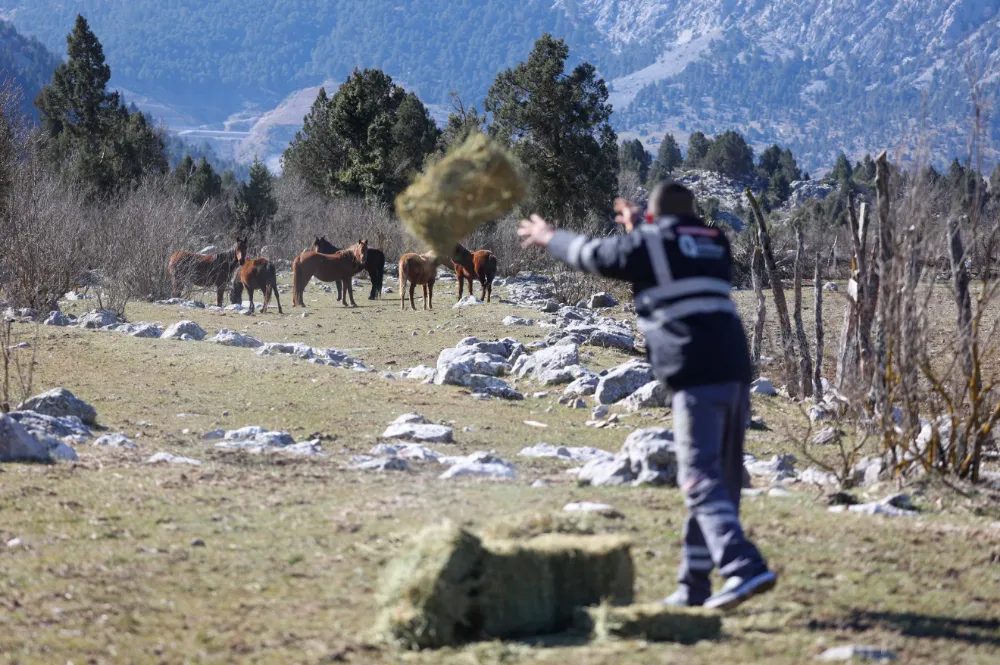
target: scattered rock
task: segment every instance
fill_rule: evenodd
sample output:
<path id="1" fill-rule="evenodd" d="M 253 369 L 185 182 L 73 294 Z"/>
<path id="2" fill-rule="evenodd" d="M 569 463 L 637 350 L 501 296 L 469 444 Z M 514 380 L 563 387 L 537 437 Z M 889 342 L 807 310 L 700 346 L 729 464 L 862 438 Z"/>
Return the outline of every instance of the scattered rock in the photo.
<path id="1" fill-rule="evenodd" d="M 114 329 L 118 332 L 137 338 L 145 338 L 147 339 L 160 338 L 163 331 L 158 325 L 146 322 L 133 324 L 123 324 Z"/>
<path id="2" fill-rule="evenodd" d="M 360 462 L 350 467 L 359 470 L 366 470 L 383 472 L 386 471 L 401 471 L 405 472 L 409 470 L 409 466 L 407 460 L 400 457 L 392 456 L 380 457 Z"/>
<path id="3" fill-rule="evenodd" d="M 614 508 L 608 504 L 584 501 L 571 503 L 564 506 L 563 511 L 568 512 L 578 512 L 597 513 L 609 518 L 620 519 L 624 518 L 624 514 Z"/>
<path id="4" fill-rule="evenodd" d="M 803 483 L 819 485 L 836 485 L 839 483 L 836 474 L 824 471 L 815 467 L 809 467 L 801 472 L 798 477 L 799 481 Z"/>
<path id="5" fill-rule="evenodd" d="M 597 375 L 590 373 L 579 377 L 571 382 L 563 391 L 563 395 L 567 397 L 581 397 L 593 395 L 595 393 L 599 380 Z"/>
<path id="6" fill-rule="evenodd" d="M 16 537 L 7 541 L 6 544 L 7 547 L 13 549 L 21 546 L 23 543 L 22 539 Z"/>
<path id="7" fill-rule="evenodd" d="M 423 415 L 416 413 L 409 413 L 405 414 L 402 414 L 389 424 L 395 425 L 414 424 L 431 424 Z"/>
<path id="8" fill-rule="evenodd" d="M 41 440 L 47 436 L 62 439 L 73 437 L 82 440 L 92 436 L 90 429 L 76 416 L 67 416 L 59 417 L 43 414 L 28 410 L 11 412 L 9 416 L 20 423 L 32 436 Z"/>
<path id="9" fill-rule="evenodd" d="M 244 348 L 259 348 L 264 345 L 261 341 L 251 336 L 245 335 L 233 330 L 223 328 L 214 336 L 208 339 L 207 341 L 223 345 Z"/>
<path id="10" fill-rule="evenodd" d="M 484 301 L 472 295 L 467 295 L 453 305 L 452 309 L 457 309 L 484 304 Z"/>
<path id="11" fill-rule="evenodd" d="M 440 457 L 436 452 L 420 444 L 402 443 L 384 444 L 378 444 L 369 452 L 373 455 L 378 457 L 389 456 L 422 461 L 437 463 Z"/>
<path id="12" fill-rule="evenodd" d="M 823 291 L 838 291 L 839 289 L 838 285 L 834 282 L 826 282 L 823 286 Z"/>
<path id="13" fill-rule="evenodd" d="M 205 541 L 204 540 L 199 538 L 196 538 L 191 541 L 190 545 L 193 547 L 205 547 L 206 545 Z"/>
<path id="14" fill-rule="evenodd" d="M 119 448 L 135 449 L 137 446 L 134 441 L 129 438 L 123 433 L 117 433 L 113 434 L 107 434 L 97 438 L 93 443 L 94 446 L 103 446 Z"/>
<path id="15" fill-rule="evenodd" d="M 77 324 L 79 327 L 87 329 L 99 329 L 119 323 L 119 316 L 113 312 L 106 310 L 93 310 L 84 314 L 78 319 Z"/>
<path id="16" fill-rule="evenodd" d="M 571 366 L 579 366 L 579 353 L 578 346 L 574 344 L 568 344 L 540 349 L 529 355 L 522 355 L 514 364 L 512 372 L 520 378 L 530 378 L 535 379 L 547 372 L 562 370 Z M 573 376 L 567 375 L 567 382 L 572 380 Z"/>
<path id="17" fill-rule="evenodd" d="M 828 427 L 820 430 L 813 436 L 812 443 L 816 445 L 825 445 L 834 442 L 842 432 L 839 432 L 836 428 Z"/>
<path id="18" fill-rule="evenodd" d="M 612 486 L 623 485 L 635 479 L 631 471 L 631 465 L 628 458 L 618 455 L 610 459 L 598 458 L 587 462 L 577 475 L 578 482 L 582 485 L 601 486 Z"/>
<path id="19" fill-rule="evenodd" d="M 639 360 L 633 360 L 610 370 L 606 375 L 601 377 L 595 392 L 595 398 L 599 404 L 614 404 L 632 394 L 641 387 L 654 380 L 651 365 L 647 362 Z"/>
<path id="20" fill-rule="evenodd" d="M 595 407 L 592 411 L 591 418 L 596 420 L 604 418 L 608 415 L 609 409 L 607 405 L 602 404 Z"/>
<path id="21" fill-rule="evenodd" d="M 506 326 L 533 326 L 535 322 L 531 319 L 523 318 L 523 317 L 515 315 L 504 317 L 502 324 Z"/>
<path id="22" fill-rule="evenodd" d="M 155 454 L 145 461 L 146 463 L 153 464 L 158 463 L 181 464 L 200 466 L 202 462 L 196 459 L 180 456 L 167 452 L 160 452 Z"/>
<path id="23" fill-rule="evenodd" d="M 636 430 L 627 437 L 620 453 L 629 459 L 632 473 L 636 476 L 633 485 L 663 485 L 676 486 L 677 464 L 675 445 L 672 431 L 666 428 L 655 427 Z"/>
<path id="24" fill-rule="evenodd" d="M 405 423 L 403 424 L 392 424 L 383 432 L 382 437 L 388 439 L 396 439 L 421 443 L 453 443 L 453 431 L 450 427 L 432 424 L 419 424 Z"/>
<path id="25" fill-rule="evenodd" d="M 435 368 L 425 365 L 420 365 L 400 372 L 400 377 L 405 379 L 425 381 L 433 379 L 436 372 Z"/>
<path id="26" fill-rule="evenodd" d="M 618 301 L 612 296 L 605 292 L 599 292 L 591 296 L 587 304 L 588 309 L 608 308 L 618 306 Z"/>
<path id="27" fill-rule="evenodd" d="M 881 457 L 865 457 L 857 462 L 853 470 L 853 479 L 855 484 L 867 487 L 874 485 L 888 478 L 890 468 L 887 460 Z"/>
<path id="28" fill-rule="evenodd" d="M 299 359 L 308 360 L 314 358 L 314 349 L 306 344 L 299 342 L 290 343 L 274 342 L 262 343 L 258 349 L 257 354 L 263 356 L 278 354 L 285 355 L 291 355 Z"/>
<path id="29" fill-rule="evenodd" d="M 602 328 L 600 328 L 590 333 L 586 340 L 586 344 L 606 348 L 612 348 L 627 352 L 633 351 L 635 347 L 635 340 L 633 335 L 619 332 Z"/>
<path id="30" fill-rule="evenodd" d="M 807 414 L 811 422 L 814 423 L 831 419 L 834 414 L 822 403 L 820 404 L 813 404 L 808 407 Z"/>
<path id="31" fill-rule="evenodd" d="M 531 447 L 524 448 L 520 451 L 519 456 L 542 458 L 554 458 L 574 462 L 586 462 L 596 459 L 609 460 L 614 458 L 614 454 L 601 449 L 590 447 L 576 447 L 554 446 L 543 442 Z"/>
<path id="32" fill-rule="evenodd" d="M 794 472 L 795 457 L 787 454 L 773 456 L 770 460 L 765 461 L 761 460 L 757 460 L 751 456 L 746 457 L 744 467 L 752 476 L 763 476 L 790 477 Z"/>
<path id="33" fill-rule="evenodd" d="M 55 417 L 61 417 L 74 416 L 78 418 L 84 423 L 92 425 L 96 423 L 97 413 L 95 408 L 83 400 L 78 398 L 68 390 L 62 387 L 53 389 L 32 397 L 18 406 L 18 411 L 30 411 Z"/>
<path id="34" fill-rule="evenodd" d="M 626 410 L 634 412 L 650 408 L 667 406 L 667 402 L 669 395 L 668 391 L 659 380 L 653 380 L 643 385 L 621 402 L 622 405 Z"/>
<path id="35" fill-rule="evenodd" d="M 514 466 L 491 453 L 478 452 L 464 458 L 460 458 L 446 471 L 438 477 L 444 479 L 467 477 L 482 477 L 496 479 L 512 479 L 516 477 Z M 442 458 L 442 463 L 448 463 L 448 458 Z"/>
<path id="36" fill-rule="evenodd" d="M 827 649 L 819 656 L 819 660 L 831 662 L 858 660 L 866 661 L 885 662 L 898 660 L 896 652 L 872 646 L 844 645 Z"/>
<path id="37" fill-rule="evenodd" d="M 579 378 L 592 376 L 596 378 L 596 375 L 590 370 L 580 365 L 572 365 L 567 367 L 556 369 L 545 369 L 535 374 L 534 379 L 536 382 L 544 386 L 552 386 L 570 383 Z"/>
<path id="38" fill-rule="evenodd" d="M 6 414 L 0 413 L 0 463 L 13 462 L 50 462 L 51 458 L 48 449 L 30 434 L 26 430 L 18 421 Z"/>
<path id="39" fill-rule="evenodd" d="M 471 374 L 467 386 L 472 389 L 475 396 L 482 396 L 517 401 L 523 400 L 525 395 L 513 388 L 503 380 L 493 376 L 475 374 Z"/>
<path id="40" fill-rule="evenodd" d="M 74 320 L 64 313 L 57 311 L 52 311 L 43 322 L 43 325 L 64 327 L 69 326 L 74 324 Z"/>
<path id="41" fill-rule="evenodd" d="M 197 323 L 187 320 L 183 320 L 169 326 L 161 335 L 161 339 L 169 339 L 182 340 L 185 334 L 191 339 L 199 342 L 205 338 L 206 333 Z"/>
<path id="42" fill-rule="evenodd" d="M 750 394 L 757 394 L 767 396 L 777 396 L 777 391 L 770 379 L 762 377 L 752 382 L 750 389 Z"/>
<path id="43" fill-rule="evenodd" d="M 201 435 L 202 440 L 210 441 L 215 440 L 222 440 L 225 436 L 225 430 L 220 428 L 205 433 Z"/>

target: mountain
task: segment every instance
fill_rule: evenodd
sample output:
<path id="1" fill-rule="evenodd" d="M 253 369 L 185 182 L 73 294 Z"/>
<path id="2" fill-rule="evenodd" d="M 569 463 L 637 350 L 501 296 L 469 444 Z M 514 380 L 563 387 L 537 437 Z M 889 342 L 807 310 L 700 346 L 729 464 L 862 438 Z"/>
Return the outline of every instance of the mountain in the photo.
<path id="1" fill-rule="evenodd" d="M 466 103 L 479 103 L 497 72 L 522 60 L 543 31 L 568 40 L 573 59 L 592 61 L 611 86 L 615 126 L 623 137 L 639 137 L 654 152 L 664 131 L 671 131 L 683 144 L 692 130 L 713 134 L 731 128 L 745 134 L 758 151 L 773 141 L 792 149 L 806 170 L 828 169 L 841 149 L 853 158 L 888 147 L 898 158 L 916 160 L 924 147 L 940 165 L 966 153 L 970 124 L 970 70 L 984 100 L 1000 92 L 1000 7 L 997 0 L 526 0 L 213 0 L 128 0 L 0 0 L 0 13 L 59 53 L 77 11 L 87 16 L 103 44 L 114 74 L 113 84 L 129 92 L 129 98 L 175 128 L 212 141 L 243 157 L 259 151 L 274 162 L 320 84 L 337 85 L 356 67 L 380 67 L 425 101 L 437 117 L 447 115 L 449 90 L 458 91 Z M 1000 144 L 1000 123 L 994 114 L 984 129 L 995 144 Z"/>
<path id="2" fill-rule="evenodd" d="M 9 81 L 21 89 L 21 110 L 34 118 L 38 116 L 31 103 L 43 86 L 51 80 L 52 72 L 62 61 L 36 39 L 23 36 L 11 24 L 0 20 L 0 80 Z"/>

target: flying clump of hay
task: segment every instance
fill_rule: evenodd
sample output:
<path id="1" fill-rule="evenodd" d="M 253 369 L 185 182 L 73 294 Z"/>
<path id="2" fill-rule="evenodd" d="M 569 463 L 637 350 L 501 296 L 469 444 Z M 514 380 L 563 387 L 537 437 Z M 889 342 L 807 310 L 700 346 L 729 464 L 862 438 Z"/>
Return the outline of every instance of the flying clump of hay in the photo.
<path id="1" fill-rule="evenodd" d="M 482 224 L 505 214 L 525 195 L 526 185 L 511 156 L 496 142 L 484 134 L 477 132 L 451 151 L 397 197 L 395 202 L 396 212 L 413 235 L 422 240 L 440 256 L 451 256 L 457 243 Z"/>

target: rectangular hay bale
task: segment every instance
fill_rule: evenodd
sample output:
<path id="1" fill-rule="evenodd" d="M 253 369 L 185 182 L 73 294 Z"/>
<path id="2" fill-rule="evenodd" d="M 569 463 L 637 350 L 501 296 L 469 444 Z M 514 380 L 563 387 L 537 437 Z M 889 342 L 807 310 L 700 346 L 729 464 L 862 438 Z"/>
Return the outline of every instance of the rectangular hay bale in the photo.
<path id="1" fill-rule="evenodd" d="M 599 640 L 615 639 L 644 639 L 650 641 L 690 644 L 701 640 L 717 638 L 721 632 L 721 616 L 715 612 L 698 608 L 675 608 L 655 603 L 614 607 L 604 604 L 598 607 L 579 608 L 574 619 L 574 631 L 590 635 Z"/>

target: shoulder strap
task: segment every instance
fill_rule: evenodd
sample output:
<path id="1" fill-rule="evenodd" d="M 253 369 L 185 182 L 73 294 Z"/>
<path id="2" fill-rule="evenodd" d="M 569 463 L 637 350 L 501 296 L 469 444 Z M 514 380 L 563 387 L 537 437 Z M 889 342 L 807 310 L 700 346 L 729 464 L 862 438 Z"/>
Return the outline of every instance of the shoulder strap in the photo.
<path id="1" fill-rule="evenodd" d="M 647 250 L 658 285 L 665 286 L 674 280 L 672 274 L 663 244 L 663 238 L 658 227 L 650 224 L 644 224 L 638 227 L 643 236 Z"/>

